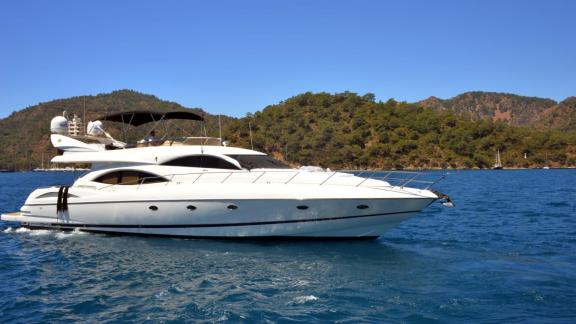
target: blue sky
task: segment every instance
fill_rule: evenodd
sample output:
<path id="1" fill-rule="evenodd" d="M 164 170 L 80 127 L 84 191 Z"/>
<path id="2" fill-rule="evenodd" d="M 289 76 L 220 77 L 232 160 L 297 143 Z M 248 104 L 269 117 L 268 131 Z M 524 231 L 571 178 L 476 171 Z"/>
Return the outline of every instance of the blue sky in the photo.
<path id="1" fill-rule="evenodd" d="M 470 90 L 507 92 L 559 100 L 576 95 L 576 1 L 491 1 L 314 1 L 310 0 L 246 1 L 38 1 L 19 0 L 0 2 L 0 118 L 20 109 L 45 101 L 79 95 L 104 93 L 119 89 L 132 89 L 177 102 L 189 107 L 202 107 L 209 112 L 241 116 L 305 91 L 375 93 L 378 100 L 396 99 L 415 102 L 432 95 L 445 99 Z"/>

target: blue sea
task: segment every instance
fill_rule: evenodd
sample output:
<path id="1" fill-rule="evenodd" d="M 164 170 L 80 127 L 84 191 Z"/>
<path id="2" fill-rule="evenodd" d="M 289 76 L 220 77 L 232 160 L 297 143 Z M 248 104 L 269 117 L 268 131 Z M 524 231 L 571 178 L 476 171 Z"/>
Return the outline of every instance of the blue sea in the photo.
<path id="1" fill-rule="evenodd" d="M 457 206 L 451 210 L 436 203 L 377 240 L 367 241 L 280 241 L 244 241 L 192 240 L 111 236 L 93 234 L 22 230 L 0 222 L 0 321 L 10 323 L 62 322 L 66 321 L 111 322 L 296 322 L 451 323 L 455 322 L 478 323 L 576 323 L 576 170 L 504 170 L 500 171 L 452 171 L 436 188 L 451 195 Z M 28 194 L 37 186 L 72 183 L 73 173 L 0 173 L 0 212 L 18 210 Z"/>

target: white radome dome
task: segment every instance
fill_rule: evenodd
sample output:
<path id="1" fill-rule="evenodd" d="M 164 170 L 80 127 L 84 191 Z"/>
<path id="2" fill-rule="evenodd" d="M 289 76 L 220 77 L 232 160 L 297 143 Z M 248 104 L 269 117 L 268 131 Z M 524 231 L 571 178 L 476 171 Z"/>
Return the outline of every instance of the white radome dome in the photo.
<path id="1" fill-rule="evenodd" d="M 54 133 L 64 135 L 68 133 L 68 121 L 65 117 L 61 116 L 56 116 L 51 120 L 50 125 L 51 132 Z"/>

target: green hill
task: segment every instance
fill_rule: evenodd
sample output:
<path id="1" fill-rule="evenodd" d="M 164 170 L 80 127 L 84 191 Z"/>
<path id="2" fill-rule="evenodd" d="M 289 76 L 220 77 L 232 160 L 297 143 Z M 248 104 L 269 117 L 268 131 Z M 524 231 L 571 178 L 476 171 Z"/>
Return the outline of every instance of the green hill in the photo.
<path id="1" fill-rule="evenodd" d="M 487 168 L 492 166 L 496 150 L 500 149 L 505 167 L 541 167 L 547 158 L 553 166 L 576 166 L 576 132 L 540 131 L 528 128 L 510 126 L 505 121 L 481 120 L 473 121 L 457 116 L 454 111 L 425 108 L 417 104 L 400 103 L 393 100 L 386 102 L 375 102 L 372 94 L 362 96 L 347 92 L 337 94 L 319 93 L 307 93 L 293 97 L 276 105 L 268 106 L 262 111 L 231 123 L 226 134 L 233 142 L 244 147 L 250 147 L 249 122 L 252 129 L 254 149 L 265 151 L 295 164 L 318 165 L 334 168 L 370 168 L 381 169 L 398 168 Z"/>
<path id="2" fill-rule="evenodd" d="M 69 115 L 74 114 L 83 117 L 85 112 L 86 120 L 92 120 L 108 113 L 134 110 L 157 111 L 166 111 L 189 110 L 204 115 L 206 121 L 205 125 L 207 135 L 218 136 L 218 117 L 208 114 L 197 108 L 193 109 L 186 108 L 176 103 L 162 100 L 154 96 L 144 94 L 129 90 L 119 90 L 111 93 L 92 96 L 82 96 L 65 99 L 61 99 L 39 104 L 13 113 L 6 118 L 0 120 L 0 169 L 30 169 L 40 166 L 43 154 L 46 162 L 57 153 L 50 143 L 50 121 L 54 116 L 61 115 L 65 110 Z M 204 133 L 201 123 L 190 121 L 178 122 L 178 126 L 193 135 L 199 136 Z M 120 125 L 116 123 L 107 123 L 107 129 L 115 138 L 122 139 Z M 143 137 L 148 130 L 149 124 L 140 127 L 132 133 L 132 137 Z M 235 118 L 221 116 L 221 122 L 224 127 Z"/>
<path id="3" fill-rule="evenodd" d="M 335 94 L 323 93 L 303 93 L 240 119 L 222 116 L 221 122 L 225 137 L 235 146 L 251 148 L 250 125 L 252 129 L 252 142 L 255 149 L 269 153 L 294 165 L 319 165 L 336 169 L 347 168 L 399 169 L 408 168 L 489 168 L 493 163 L 496 150 L 500 150 L 505 167 L 540 167 L 548 161 L 552 166 L 576 166 L 576 110 L 573 97 L 548 107 L 540 114 L 538 127 L 521 127 L 509 125 L 510 121 L 491 118 L 470 118 L 450 109 L 394 101 L 376 102 L 372 94 L 359 95 L 349 92 Z M 0 169 L 30 169 L 40 165 L 43 152 L 46 161 L 57 153 L 49 142 L 49 121 L 66 110 L 69 114 L 86 115 L 86 120 L 92 120 L 107 113 L 131 110 L 152 110 L 169 111 L 190 109 L 176 103 L 161 100 L 156 97 L 129 90 L 119 90 L 112 93 L 55 100 L 21 110 L 0 121 Z M 205 132 L 200 123 L 189 121 L 178 122 L 177 126 L 193 136 L 207 135 L 218 136 L 218 117 L 206 113 L 197 108 L 192 110 L 205 116 Z M 107 123 L 107 130 L 118 139 L 122 139 L 119 124 Z M 139 126 L 132 139 L 143 137 L 150 126 Z"/>

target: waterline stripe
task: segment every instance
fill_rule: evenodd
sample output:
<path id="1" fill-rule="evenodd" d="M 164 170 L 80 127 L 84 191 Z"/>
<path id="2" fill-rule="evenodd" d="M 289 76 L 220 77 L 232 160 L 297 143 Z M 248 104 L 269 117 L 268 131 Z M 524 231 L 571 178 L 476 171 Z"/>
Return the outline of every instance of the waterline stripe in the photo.
<path id="1" fill-rule="evenodd" d="M 317 222 L 326 221 L 340 220 L 360 218 L 382 216 L 397 215 L 413 213 L 419 212 L 421 210 L 414 210 L 416 211 L 411 211 L 388 213 L 362 215 L 350 216 L 334 217 L 315 219 L 290 220 L 278 221 L 247 222 L 239 223 L 200 224 L 187 224 L 165 225 L 127 225 L 105 224 L 70 224 L 54 223 L 48 224 L 51 226 L 65 228 L 196 228 L 219 227 L 251 226 L 297 223 Z"/>

